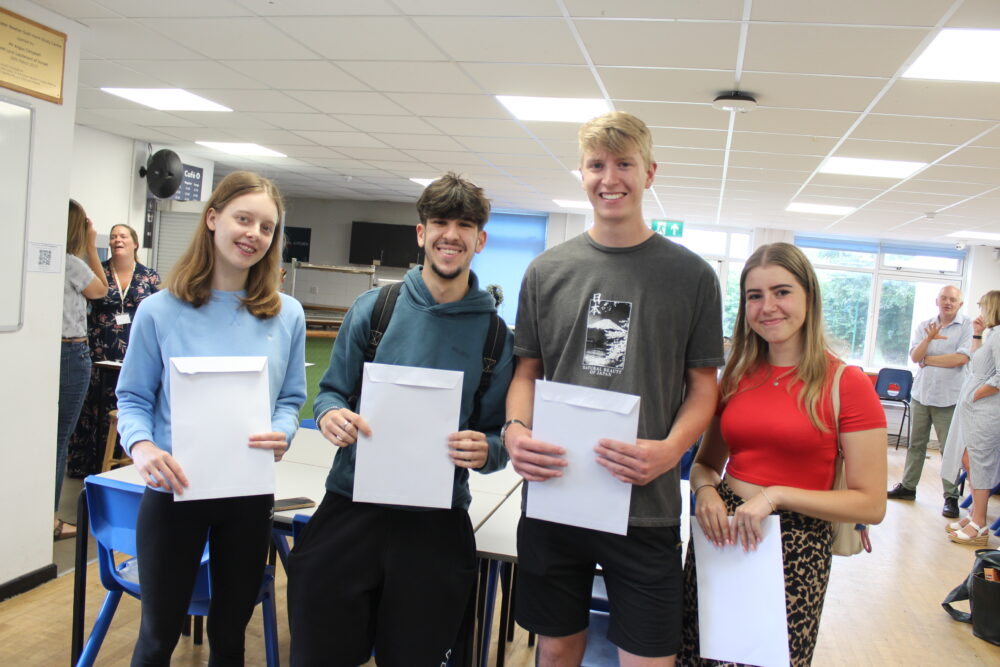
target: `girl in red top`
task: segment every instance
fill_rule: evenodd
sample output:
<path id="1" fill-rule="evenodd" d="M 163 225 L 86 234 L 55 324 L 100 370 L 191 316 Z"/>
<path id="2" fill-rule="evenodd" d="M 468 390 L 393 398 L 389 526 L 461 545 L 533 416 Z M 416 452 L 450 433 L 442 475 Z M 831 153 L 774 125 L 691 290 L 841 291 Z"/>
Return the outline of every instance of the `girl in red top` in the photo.
<path id="1" fill-rule="evenodd" d="M 841 361 L 829 351 L 823 325 L 821 296 L 817 276 L 805 255 L 792 244 L 778 243 L 759 247 L 745 264 L 740 281 L 741 298 L 733 338 L 733 349 L 721 380 L 722 405 L 706 432 L 689 478 L 696 498 L 696 518 L 709 540 L 718 546 L 739 545 L 745 550 L 754 549 L 762 537 L 761 519 L 776 512 L 781 523 L 790 657 L 793 666 L 811 664 L 831 563 L 831 522 L 879 523 L 885 514 L 886 436 L 884 412 L 870 382 L 857 367 L 846 367 L 840 381 L 840 440 L 845 456 L 847 490 L 832 490 L 837 445 L 831 393 L 834 372 Z M 684 646 L 679 657 L 681 664 L 703 664 L 699 658 L 697 600 L 694 550 L 690 549 L 686 563 Z"/>

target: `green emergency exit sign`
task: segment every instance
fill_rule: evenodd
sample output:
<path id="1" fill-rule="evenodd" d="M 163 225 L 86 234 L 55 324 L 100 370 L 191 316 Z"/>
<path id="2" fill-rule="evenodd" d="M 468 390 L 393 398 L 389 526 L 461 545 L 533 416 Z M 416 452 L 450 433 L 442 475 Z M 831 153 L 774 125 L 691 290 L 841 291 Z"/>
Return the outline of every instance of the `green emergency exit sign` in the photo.
<path id="1" fill-rule="evenodd" d="M 665 237 L 682 237 L 684 224 L 682 221 L 662 220 L 655 219 L 651 221 L 653 231 Z"/>

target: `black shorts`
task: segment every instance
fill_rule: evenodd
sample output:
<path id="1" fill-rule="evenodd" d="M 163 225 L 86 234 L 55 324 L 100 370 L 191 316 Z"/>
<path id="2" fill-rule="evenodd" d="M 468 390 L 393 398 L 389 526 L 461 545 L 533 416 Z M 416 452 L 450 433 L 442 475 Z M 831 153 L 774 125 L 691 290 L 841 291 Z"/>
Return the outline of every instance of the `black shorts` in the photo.
<path id="1" fill-rule="evenodd" d="M 454 509 L 412 511 L 354 501 L 329 491 L 320 506 L 297 539 L 288 559 L 288 612 L 291 635 L 291 663 L 293 667 L 318 666 L 353 666 L 367 662 L 374 647 L 380 665 L 438 665 L 446 662 L 455 643 L 474 584 L 477 570 L 474 537 L 467 511 Z"/>
<path id="2" fill-rule="evenodd" d="M 683 583 L 679 527 L 630 527 L 626 536 L 522 517 L 518 527 L 518 570 L 515 618 L 522 627 L 543 636 L 560 637 L 575 634 L 587 628 L 595 567 L 601 564 L 608 593 L 610 613 L 608 639 L 622 650 L 641 657 L 663 657 L 675 655 L 680 648 Z"/>

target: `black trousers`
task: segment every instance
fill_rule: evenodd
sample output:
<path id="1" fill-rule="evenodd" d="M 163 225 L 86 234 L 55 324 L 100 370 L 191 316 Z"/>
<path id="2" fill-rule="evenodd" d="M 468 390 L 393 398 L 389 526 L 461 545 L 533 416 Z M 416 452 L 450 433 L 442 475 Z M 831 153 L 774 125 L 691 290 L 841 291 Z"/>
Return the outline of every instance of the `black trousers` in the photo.
<path id="1" fill-rule="evenodd" d="M 270 539 L 273 495 L 177 502 L 172 495 L 147 489 L 141 502 L 137 526 L 137 543 L 141 600 L 141 619 L 139 635 L 132 658 L 132 666 L 168 666 L 188 609 L 206 539 L 210 549 L 210 577 L 212 593 L 207 628 L 210 651 L 209 665 L 243 665 L 245 629 L 250 619 L 262 579 Z"/>
<path id="2" fill-rule="evenodd" d="M 476 563 L 474 535 L 466 510 L 405 510 L 354 501 L 329 491 L 295 544 L 288 560 L 288 612 L 291 636 L 291 664 L 295 667 L 342 667 L 359 665 L 369 660 L 373 647 L 379 667 L 437 667 L 446 663 L 452 652 L 475 583 Z"/>

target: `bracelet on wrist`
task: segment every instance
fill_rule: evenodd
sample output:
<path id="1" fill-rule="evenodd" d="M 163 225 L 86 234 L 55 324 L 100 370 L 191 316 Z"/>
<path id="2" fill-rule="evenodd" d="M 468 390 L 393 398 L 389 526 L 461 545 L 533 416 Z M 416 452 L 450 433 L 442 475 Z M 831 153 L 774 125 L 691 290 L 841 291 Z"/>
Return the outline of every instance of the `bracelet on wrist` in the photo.
<path id="1" fill-rule="evenodd" d="M 984 337 L 980 334 L 981 335 L 975 335 L 975 334 L 971 337 L 974 339 L 980 340 Z"/>
<path id="2" fill-rule="evenodd" d="M 717 491 L 718 489 L 717 485 L 712 483 L 705 483 L 696 487 L 692 493 L 695 497 L 697 494 L 702 488 L 711 487 Z"/>
<path id="3" fill-rule="evenodd" d="M 769 504 L 771 508 L 772 513 L 776 512 L 777 508 L 766 493 L 764 488 L 761 488 L 761 494 Z"/>

